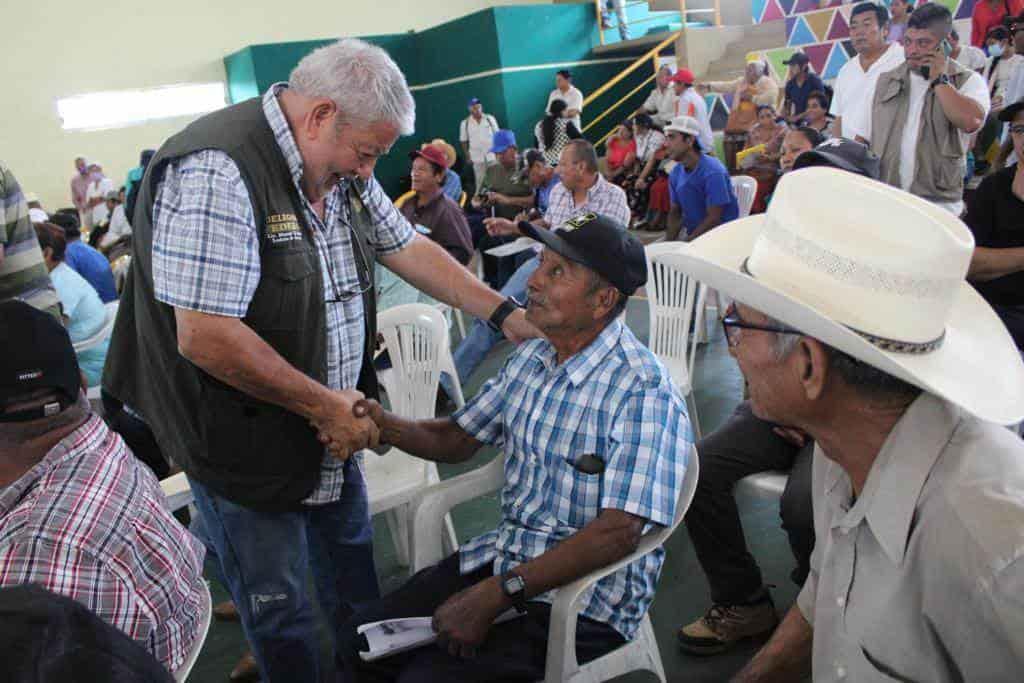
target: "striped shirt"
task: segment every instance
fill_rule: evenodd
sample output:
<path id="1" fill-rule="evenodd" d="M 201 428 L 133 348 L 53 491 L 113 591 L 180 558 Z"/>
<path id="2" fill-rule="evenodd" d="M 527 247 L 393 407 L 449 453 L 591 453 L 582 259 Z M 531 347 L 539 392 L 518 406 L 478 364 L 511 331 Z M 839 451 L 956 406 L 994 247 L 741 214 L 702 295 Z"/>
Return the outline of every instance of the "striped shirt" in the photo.
<path id="1" fill-rule="evenodd" d="M 174 307 L 243 319 L 261 277 L 259 236 L 248 191 L 232 158 L 218 150 L 204 150 L 170 162 L 157 190 L 153 213 L 153 274 L 156 299 Z M 295 187 L 302 200 L 305 218 L 311 227 L 323 277 L 324 300 L 335 299 L 334 286 L 340 292 L 358 292 L 360 287 L 353 249 L 347 197 L 352 185 L 344 180 L 326 196 L 323 221 L 315 212 L 302 191 L 303 160 L 276 96 L 287 85 L 275 84 L 263 95 L 263 109 L 290 170 Z M 326 317 L 328 388 L 356 388 L 365 340 L 363 298 L 356 296 L 345 302 L 325 304 Z M 416 235 L 412 227 L 389 200 L 376 180 L 371 178 L 361 198 L 377 229 L 369 238 L 379 256 L 394 253 L 406 247 Z M 309 504 L 323 504 L 339 500 L 344 482 L 343 463 L 324 452 L 319 485 L 305 502 Z"/>
<path id="2" fill-rule="evenodd" d="M 0 261 L 0 301 L 19 299 L 38 309 L 48 311 L 60 319 L 60 311 L 58 298 L 49 276 L 35 230 L 30 219 L 28 207 L 20 187 L 12 172 L 0 161 L 0 244 L 4 248 Z"/>
<path id="3" fill-rule="evenodd" d="M 119 436 L 110 431 L 100 417 L 93 415 L 67 436 L 23 476 L 0 491 L 0 586 L 31 583 L 76 600 L 143 646 L 172 673 L 180 667 L 193 646 L 202 620 L 204 547 L 165 509 L 163 493 L 155 476 L 133 456 Z"/>
<path id="4" fill-rule="evenodd" d="M 472 540 L 459 548 L 461 571 L 466 574 L 490 563 L 498 576 L 518 565 L 533 560 L 593 522 L 604 508 L 621 510 L 647 520 L 646 528 L 671 525 L 693 439 L 685 404 L 664 367 L 618 318 L 606 327 L 588 347 L 558 366 L 555 348 L 545 340 L 530 340 L 516 349 L 498 375 L 452 417 L 473 438 L 500 448 L 505 452 L 505 484 L 501 494 L 501 520 L 496 530 Z M 665 551 L 660 547 L 599 581 L 582 600 L 582 615 L 610 625 L 628 639 L 632 638 L 653 598 Z M 603 464 L 603 471 L 583 470 L 581 461 L 595 458 Z M 550 592 L 533 599 L 550 603 Z"/>

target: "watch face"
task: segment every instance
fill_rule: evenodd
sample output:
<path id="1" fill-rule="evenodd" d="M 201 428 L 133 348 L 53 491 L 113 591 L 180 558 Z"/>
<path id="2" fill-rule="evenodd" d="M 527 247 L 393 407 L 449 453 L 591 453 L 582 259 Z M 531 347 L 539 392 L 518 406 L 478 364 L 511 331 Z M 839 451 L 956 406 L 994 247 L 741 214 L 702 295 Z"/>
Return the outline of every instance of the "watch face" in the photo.
<path id="1" fill-rule="evenodd" d="M 504 583 L 506 593 L 511 595 L 522 591 L 525 587 L 525 582 L 519 575 L 513 575 L 506 579 Z"/>

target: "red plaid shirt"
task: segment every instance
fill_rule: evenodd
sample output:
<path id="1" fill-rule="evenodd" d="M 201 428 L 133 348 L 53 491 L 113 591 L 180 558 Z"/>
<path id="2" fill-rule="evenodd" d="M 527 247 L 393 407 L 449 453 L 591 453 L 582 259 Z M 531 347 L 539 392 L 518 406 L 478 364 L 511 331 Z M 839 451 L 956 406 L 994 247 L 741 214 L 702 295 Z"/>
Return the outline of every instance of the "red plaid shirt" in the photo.
<path id="1" fill-rule="evenodd" d="M 203 546 L 164 508 L 164 497 L 156 477 L 130 453 L 121 438 L 109 430 L 102 420 L 94 415 L 66 437 L 29 471 L 0 492 L 0 586 L 33 583 L 76 600 L 144 646 L 171 672 L 179 668 L 193 645 L 201 616 Z"/>

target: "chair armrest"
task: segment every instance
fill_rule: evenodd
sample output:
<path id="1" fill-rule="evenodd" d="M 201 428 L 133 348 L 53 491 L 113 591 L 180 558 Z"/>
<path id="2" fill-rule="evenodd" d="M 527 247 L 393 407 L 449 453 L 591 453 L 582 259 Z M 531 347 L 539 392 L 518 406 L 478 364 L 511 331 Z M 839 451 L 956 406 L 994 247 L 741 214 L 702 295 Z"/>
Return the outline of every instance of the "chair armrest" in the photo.
<path id="1" fill-rule="evenodd" d="M 415 496 L 410 503 L 410 517 L 412 521 L 410 557 L 410 568 L 413 573 L 441 561 L 443 550 L 442 542 L 445 516 L 457 505 L 500 489 L 504 482 L 504 457 L 500 454 L 485 465 L 469 472 L 428 487 Z"/>

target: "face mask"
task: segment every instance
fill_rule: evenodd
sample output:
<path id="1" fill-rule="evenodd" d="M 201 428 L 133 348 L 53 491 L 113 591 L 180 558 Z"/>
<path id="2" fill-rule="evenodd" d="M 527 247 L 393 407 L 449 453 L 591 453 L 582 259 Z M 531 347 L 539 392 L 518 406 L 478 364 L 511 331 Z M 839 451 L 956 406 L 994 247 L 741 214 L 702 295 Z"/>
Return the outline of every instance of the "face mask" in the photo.
<path id="1" fill-rule="evenodd" d="M 1003 55 L 1004 49 L 1001 44 L 998 43 L 988 46 L 987 50 L 989 57 L 1000 57 Z"/>

